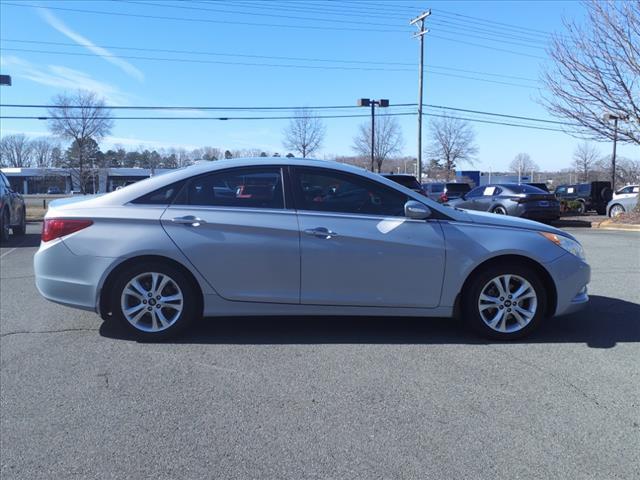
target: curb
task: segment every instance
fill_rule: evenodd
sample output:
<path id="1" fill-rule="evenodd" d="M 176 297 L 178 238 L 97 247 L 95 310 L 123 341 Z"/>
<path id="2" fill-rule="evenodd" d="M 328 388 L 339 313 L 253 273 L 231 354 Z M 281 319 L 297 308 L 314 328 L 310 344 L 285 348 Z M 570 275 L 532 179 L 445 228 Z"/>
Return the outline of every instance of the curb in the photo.
<path id="1" fill-rule="evenodd" d="M 628 224 L 618 224 L 614 223 L 609 220 L 605 220 L 605 221 L 592 225 L 592 228 L 596 228 L 604 230 L 633 231 L 640 232 L 640 225 Z"/>

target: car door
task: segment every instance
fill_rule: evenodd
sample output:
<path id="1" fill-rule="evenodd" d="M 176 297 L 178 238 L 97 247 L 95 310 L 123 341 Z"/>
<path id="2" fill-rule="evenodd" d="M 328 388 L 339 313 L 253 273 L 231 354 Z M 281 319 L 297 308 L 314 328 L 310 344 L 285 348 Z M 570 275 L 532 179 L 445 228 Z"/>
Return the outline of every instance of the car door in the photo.
<path id="1" fill-rule="evenodd" d="M 300 291 L 300 257 L 299 232 L 296 214 L 285 201 L 282 169 L 278 166 L 261 166 L 226 169 L 190 179 L 171 206 L 163 214 L 161 220 L 163 226 L 171 238 L 194 266 L 221 296 L 230 300 L 281 303 L 299 303 Z"/>
<path id="2" fill-rule="evenodd" d="M 496 186 L 491 185 L 485 186 L 482 191 L 482 195 L 476 198 L 475 201 L 476 210 L 485 211 L 491 211 L 495 206 L 500 205 L 505 202 L 501 202 L 500 194 L 502 193 L 502 189 Z"/>
<path id="3" fill-rule="evenodd" d="M 477 187 L 473 189 L 467 193 L 456 202 L 455 206 L 459 208 L 467 209 L 476 210 L 478 209 L 477 200 L 481 197 L 485 187 L 483 186 L 481 187 Z"/>
<path id="4" fill-rule="evenodd" d="M 21 200 L 20 195 L 14 191 L 7 177 L 3 173 L 0 177 L 0 180 L 3 184 L 5 201 L 8 207 L 10 218 L 10 225 L 16 225 L 20 223 L 21 219 L 21 211 L 20 213 Z"/>
<path id="5" fill-rule="evenodd" d="M 404 217 L 404 205 L 409 197 L 403 193 L 362 176 L 330 169 L 311 167 L 292 167 L 292 185 L 301 233 L 301 304 L 389 307 L 436 307 L 439 303 L 444 271 L 445 251 L 442 229 L 438 221 L 411 220 Z"/>

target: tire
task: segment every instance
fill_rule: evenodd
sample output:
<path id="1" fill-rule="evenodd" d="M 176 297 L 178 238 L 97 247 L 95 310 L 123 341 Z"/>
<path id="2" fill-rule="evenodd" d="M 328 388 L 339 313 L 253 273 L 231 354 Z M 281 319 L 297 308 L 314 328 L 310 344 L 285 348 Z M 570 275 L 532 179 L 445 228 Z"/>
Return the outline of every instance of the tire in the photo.
<path id="1" fill-rule="evenodd" d="M 184 330 L 200 315 L 198 288 L 184 272 L 172 265 L 159 262 L 146 262 L 128 268 L 119 274 L 113 285 L 110 303 L 113 317 L 140 341 L 160 341 L 174 337 Z M 155 280 L 155 292 L 151 284 Z"/>
<path id="2" fill-rule="evenodd" d="M 581 215 L 583 215 L 585 214 L 587 210 L 586 205 L 584 201 L 579 201 L 580 205 L 578 208 L 577 212 Z"/>
<path id="3" fill-rule="evenodd" d="M 20 223 L 18 226 L 12 228 L 12 230 L 13 234 L 17 236 L 21 236 L 25 235 L 26 231 L 26 212 L 23 208 L 22 213 L 22 215 Z"/>
<path id="4" fill-rule="evenodd" d="M 502 215 L 508 215 L 507 211 L 504 207 L 499 205 L 499 206 L 494 207 L 491 212 L 492 213 Z"/>
<path id="5" fill-rule="evenodd" d="M 5 242 L 9 240 L 10 234 L 10 218 L 9 213 L 7 209 L 5 209 L 0 217 L 0 241 Z"/>
<path id="6" fill-rule="evenodd" d="M 600 215 L 606 215 L 606 207 L 600 207 L 596 209 L 597 214 Z"/>
<path id="7" fill-rule="evenodd" d="M 466 283 L 462 298 L 463 303 L 462 308 L 464 318 L 468 325 L 477 332 L 486 337 L 499 340 L 514 340 L 522 338 L 531 333 L 540 323 L 544 319 L 547 294 L 544 285 L 536 272 L 531 268 L 524 265 L 497 264 L 475 273 L 473 277 Z M 495 282 L 499 282 L 504 292 L 505 280 L 509 281 L 510 294 L 501 294 Z M 517 293 L 521 288 L 525 290 L 517 297 L 509 298 L 508 295 Z M 520 304 L 514 307 L 514 300 Z M 495 326 L 489 325 L 496 320 Z M 530 315 L 520 313 L 527 311 Z M 489 299 L 495 297 L 495 301 Z"/>
<path id="8" fill-rule="evenodd" d="M 600 192 L 600 197 L 604 202 L 608 202 L 612 199 L 613 195 L 613 191 L 611 188 L 607 187 L 603 187 Z"/>
<path id="9" fill-rule="evenodd" d="M 609 210 L 609 216 L 610 218 L 614 218 L 623 213 L 625 213 L 625 210 L 623 206 L 619 204 L 614 204 Z"/>

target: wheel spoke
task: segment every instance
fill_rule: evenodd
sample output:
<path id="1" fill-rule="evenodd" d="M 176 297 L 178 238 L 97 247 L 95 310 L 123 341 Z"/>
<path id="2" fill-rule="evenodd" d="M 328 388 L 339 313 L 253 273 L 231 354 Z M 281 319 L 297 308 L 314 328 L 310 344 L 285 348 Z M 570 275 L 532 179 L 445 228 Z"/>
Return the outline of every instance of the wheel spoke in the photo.
<path id="1" fill-rule="evenodd" d="M 130 282 L 130 285 L 137 290 L 140 295 L 144 296 L 147 294 L 147 290 L 140 284 L 137 278 Z"/>
<path id="2" fill-rule="evenodd" d="M 524 317 L 528 322 L 535 314 L 535 312 L 523 308 L 519 306 L 516 306 L 514 310 Z"/>
<path id="3" fill-rule="evenodd" d="M 154 293 L 155 295 L 156 290 L 156 286 L 158 283 L 159 274 L 155 272 L 152 272 L 151 275 L 151 287 L 149 290 L 149 291 Z"/>
<path id="4" fill-rule="evenodd" d="M 493 280 L 494 287 L 495 286 L 498 290 L 499 294 L 501 297 L 505 297 L 506 293 L 502 283 L 502 279 L 503 278 L 499 277 Z"/>
<path id="5" fill-rule="evenodd" d="M 498 323 L 502 320 L 505 315 L 504 314 L 504 310 L 499 310 L 494 317 L 490 320 L 489 325 L 492 328 L 497 328 Z"/>
<path id="6" fill-rule="evenodd" d="M 522 295 L 530 289 L 530 284 L 526 283 L 523 282 L 519 288 L 512 294 L 514 299 L 515 300 L 519 299 Z"/>
<path id="7" fill-rule="evenodd" d="M 161 279 L 157 288 L 155 289 L 154 294 L 157 295 L 162 295 L 162 292 L 165 287 L 170 280 L 170 278 L 166 276 L 163 275 Z"/>
<path id="8" fill-rule="evenodd" d="M 528 321 L 528 319 L 524 318 L 517 309 L 511 312 L 513 316 L 521 327 L 523 327 L 527 325 Z"/>
<path id="9" fill-rule="evenodd" d="M 154 330 L 158 330 L 158 323 L 155 310 L 151 310 L 150 313 L 152 325 L 152 329 Z"/>
<path id="10" fill-rule="evenodd" d="M 499 304 L 500 302 L 499 298 L 497 297 L 490 296 L 483 293 L 483 294 L 480 295 L 480 300 L 482 301 L 489 302 L 493 304 Z"/>
<path id="11" fill-rule="evenodd" d="M 170 322 L 169 321 L 165 316 L 161 309 L 157 309 L 155 313 L 156 313 L 159 320 L 162 325 L 162 327 L 166 327 L 168 326 Z"/>
<path id="12" fill-rule="evenodd" d="M 144 309 L 139 312 L 132 318 L 128 318 L 129 321 L 134 325 L 138 323 L 140 319 L 144 316 L 147 311 L 148 310 Z"/>
<path id="13" fill-rule="evenodd" d="M 139 304 L 132 307 L 124 311 L 125 315 L 130 316 L 142 309 L 146 307 L 145 306 L 143 303 L 139 303 Z"/>
<path id="14" fill-rule="evenodd" d="M 173 295 L 165 297 L 161 297 L 161 300 L 159 300 L 163 303 L 169 302 L 182 301 L 182 294 L 180 293 L 178 293 Z"/>
<path id="15" fill-rule="evenodd" d="M 130 288 L 126 288 L 124 292 L 124 294 L 132 296 L 142 301 L 145 297 L 136 291 Z"/>

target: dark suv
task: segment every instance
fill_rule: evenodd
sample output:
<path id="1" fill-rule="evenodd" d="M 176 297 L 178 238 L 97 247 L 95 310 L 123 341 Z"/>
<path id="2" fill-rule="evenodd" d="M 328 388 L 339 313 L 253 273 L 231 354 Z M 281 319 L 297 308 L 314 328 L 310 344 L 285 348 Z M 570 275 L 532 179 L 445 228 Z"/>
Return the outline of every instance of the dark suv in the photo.
<path id="1" fill-rule="evenodd" d="M 24 200 L 21 195 L 13 190 L 7 178 L 4 173 L 0 172 L 0 241 L 8 241 L 10 230 L 16 235 L 24 235 L 26 228 L 26 212 Z"/>
<path id="2" fill-rule="evenodd" d="M 561 185 L 556 188 L 555 195 L 559 200 L 581 202 L 578 211 L 580 214 L 590 211 L 595 211 L 601 215 L 606 214 L 606 208 L 608 203 L 612 198 L 611 182 L 607 181 L 595 181 L 590 183 L 585 183 L 570 185 Z"/>
<path id="3" fill-rule="evenodd" d="M 426 193 L 422 186 L 418 181 L 415 176 L 407 174 L 381 174 L 386 178 L 406 187 L 419 193 L 426 196 Z"/>

